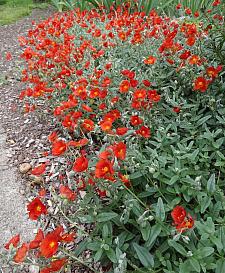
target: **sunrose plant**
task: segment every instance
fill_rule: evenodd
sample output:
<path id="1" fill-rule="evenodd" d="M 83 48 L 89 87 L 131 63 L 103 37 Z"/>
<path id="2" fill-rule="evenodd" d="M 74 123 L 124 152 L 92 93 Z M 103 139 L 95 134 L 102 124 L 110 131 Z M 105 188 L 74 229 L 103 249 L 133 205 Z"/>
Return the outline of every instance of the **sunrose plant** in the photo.
<path id="1" fill-rule="evenodd" d="M 223 66 L 208 46 L 214 28 L 223 28 L 224 18 L 221 14 L 223 6 L 217 1 L 206 15 L 213 20 L 213 28 L 209 27 L 207 19 L 196 20 L 198 14 L 192 15 L 185 6 L 186 17 L 175 19 L 160 16 L 153 10 L 147 15 L 143 12 L 128 12 L 128 7 L 124 6 L 107 13 L 102 10 L 81 11 L 77 9 L 71 12 L 56 15 L 33 27 L 26 37 L 18 38 L 24 50 L 21 56 L 25 62 L 21 80 L 27 83 L 27 88 L 21 91 L 20 99 L 24 99 L 26 113 L 35 110 L 52 115 L 52 121 L 57 128 L 49 135 L 50 155 L 66 159 L 59 167 L 57 181 L 49 179 L 48 186 L 40 191 L 39 195 L 27 205 L 30 219 L 37 221 L 48 217 L 54 229 L 46 230 L 40 229 L 32 242 L 20 243 L 19 235 L 11 239 L 6 248 L 10 248 L 15 263 L 32 262 L 39 265 L 42 273 L 56 272 L 77 262 L 89 268 L 90 272 L 185 272 L 225 272 L 225 197 L 224 193 L 225 179 L 225 120 L 224 71 Z M 36 165 L 31 172 L 37 175 L 50 174 L 48 164 Z M 51 202 L 54 213 L 48 207 Z"/>

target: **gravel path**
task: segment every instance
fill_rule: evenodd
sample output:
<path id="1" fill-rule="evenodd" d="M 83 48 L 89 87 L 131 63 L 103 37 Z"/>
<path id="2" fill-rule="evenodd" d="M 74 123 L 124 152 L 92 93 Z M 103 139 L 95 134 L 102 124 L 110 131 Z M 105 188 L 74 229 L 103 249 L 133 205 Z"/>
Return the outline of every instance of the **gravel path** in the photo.
<path id="1" fill-rule="evenodd" d="M 49 16 L 53 11 L 49 9 L 45 10 L 35 9 L 29 17 L 22 19 L 14 24 L 6 26 L 0 26 L 0 89 L 1 93 L 0 100 L 0 189 L 0 253 L 4 243 L 15 234 L 20 233 L 23 240 L 29 240 L 32 235 L 33 238 L 33 230 L 35 227 L 34 223 L 29 220 L 26 213 L 26 197 L 28 182 L 23 179 L 18 171 L 19 165 L 24 162 L 31 162 L 34 156 L 34 149 L 40 148 L 41 143 L 48 137 L 40 138 L 47 125 L 44 122 L 40 123 L 35 116 L 28 116 L 23 113 L 22 103 L 18 99 L 19 92 L 22 88 L 22 84 L 19 80 L 20 76 L 18 70 L 20 64 L 18 61 L 21 50 L 17 41 L 18 36 L 26 35 L 27 30 L 31 28 L 33 20 L 38 21 Z M 13 60 L 7 61 L 5 57 L 7 52 L 10 52 Z M 0 259 L 0 273 L 1 271 L 1 261 Z"/>

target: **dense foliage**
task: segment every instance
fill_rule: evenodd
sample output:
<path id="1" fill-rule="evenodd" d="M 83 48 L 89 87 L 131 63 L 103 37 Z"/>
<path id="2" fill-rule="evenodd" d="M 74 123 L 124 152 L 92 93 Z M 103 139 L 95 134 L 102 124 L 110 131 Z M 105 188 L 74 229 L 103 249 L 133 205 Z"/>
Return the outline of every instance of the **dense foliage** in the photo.
<path id="1" fill-rule="evenodd" d="M 19 96 L 26 101 L 25 112 L 36 110 L 44 114 L 50 113 L 57 129 L 48 137 L 51 144 L 50 156 L 63 158 L 57 170 L 50 170 L 47 162 L 32 169 L 32 175 L 48 174 L 48 184 L 27 207 L 31 219 L 35 220 L 49 217 L 55 228 L 47 233 L 40 229 L 32 242 L 22 244 L 15 254 L 19 241 L 18 235 L 5 247 L 14 246 L 11 251 L 17 264 L 33 261 L 41 266 L 41 273 L 55 272 L 75 261 L 87 266 L 94 272 L 180 272 L 211 272 L 222 273 L 225 269 L 225 198 L 224 194 L 225 176 L 225 137 L 224 56 L 224 26 L 223 7 L 217 0 L 205 14 L 178 6 L 176 10 L 183 10 L 185 16 L 175 19 L 165 16 L 159 16 L 153 9 L 148 15 L 137 11 L 129 12 L 129 5 L 111 9 L 110 13 L 96 10 L 84 11 L 76 10 L 68 13 L 58 14 L 39 24 L 29 31 L 27 37 L 20 37 L 21 46 L 25 46 L 22 57 L 27 65 L 22 72 L 22 80 L 29 85 Z M 84 256 L 85 250 L 90 250 L 90 256 Z M 99 270 L 97 261 L 102 266 Z"/>

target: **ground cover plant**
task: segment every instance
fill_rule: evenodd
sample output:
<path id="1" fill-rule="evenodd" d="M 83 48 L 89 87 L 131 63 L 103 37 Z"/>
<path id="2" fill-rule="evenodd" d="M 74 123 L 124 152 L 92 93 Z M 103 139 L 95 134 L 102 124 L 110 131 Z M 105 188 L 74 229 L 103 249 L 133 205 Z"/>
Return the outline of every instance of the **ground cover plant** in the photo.
<path id="1" fill-rule="evenodd" d="M 41 115 L 52 114 L 52 122 L 57 128 L 49 135 L 50 151 L 47 146 L 44 153 L 49 160 L 32 168 L 31 174 L 46 177 L 45 187 L 40 189 L 38 196 L 29 202 L 27 208 L 30 219 L 43 223 L 32 242 L 20 242 L 20 235 L 15 235 L 5 247 L 9 249 L 15 265 L 26 263 L 40 266 L 42 273 L 56 272 L 79 263 L 94 272 L 211 272 L 222 273 L 225 269 L 225 200 L 224 196 L 225 174 L 225 140 L 224 53 L 225 47 L 223 5 L 218 1 L 214 1 L 209 9 L 203 14 L 178 4 L 174 9 L 183 11 L 184 17 L 173 18 L 159 15 L 152 9 L 148 15 L 141 11 L 130 10 L 129 3 L 105 13 L 104 7 L 87 11 L 76 10 L 62 14 L 58 14 L 35 26 L 28 32 L 28 36 L 18 38 L 24 50 L 21 56 L 26 64 L 22 72 L 22 81 L 27 82 L 27 88 L 21 91 L 20 98 L 25 101 L 25 112 L 35 111 Z M 50 167 L 54 157 L 61 157 L 61 162 L 55 170 Z M 46 226 L 45 218 L 49 219 Z"/>
<path id="2" fill-rule="evenodd" d="M 36 3 L 32 0 L 0 0 L 0 25 L 4 25 L 12 23 L 16 21 L 22 17 L 29 15 L 33 7 L 34 8 L 45 8 L 49 5 L 47 5 L 47 1 L 42 3 Z"/>

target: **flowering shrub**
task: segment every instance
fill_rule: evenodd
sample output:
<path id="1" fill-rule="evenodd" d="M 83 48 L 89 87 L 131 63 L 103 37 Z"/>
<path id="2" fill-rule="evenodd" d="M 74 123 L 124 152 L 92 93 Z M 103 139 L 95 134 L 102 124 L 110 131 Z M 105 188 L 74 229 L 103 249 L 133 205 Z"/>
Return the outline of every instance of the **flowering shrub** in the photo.
<path id="1" fill-rule="evenodd" d="M 18 234 L 5 247 L 11 246 L 15 264 L 27 260 L 40 265 L 42 273 L 55 272 L 75 261 L 84 265 L 94 272 L 224 272 L 225 201 L 224 190 L 225 167 L 224 98 L 223 67 L 207 46 L 212 34 L 206 21 L 195 21 L 192 16 L 175 19 L 159 16 L 153 9 L 147 17 L 143 12 L 128 13 L 126 8 L 120 7 L 108 14 L 94 10 L 82 12 L 78 10 L 55 16 L 37 25 L 28 32 L 28 37 L 20 37 L 20 44 L 25 47 L 22 56 L 26 63 L 22 79 L 29 86 L 19 96 L 26 101 L 25 112 L 34 110 L 52 113 L 56 129 L 49 137 L 52 156 L 67 159 L 59 166 L 57 179 L 50 171 L 47 163 L 36 166 L 31 173 L 35 175 L 49 174 L 48 188 L 41 190 L 38 196 L 27 205 L 29 217 L 34 220 L 51 217 L 55 228 L 47 232 L 40 229 L 33 241 L 19 245 Z M 222 10 L 219 1 L 214 1 L 210 15 L 215 27 L 223 27 L 224 17 L 216 13 Z M 47 211 L 50 202 L 55 212 Z M 84 256 L 88 249 L 91 256 Z"/>

